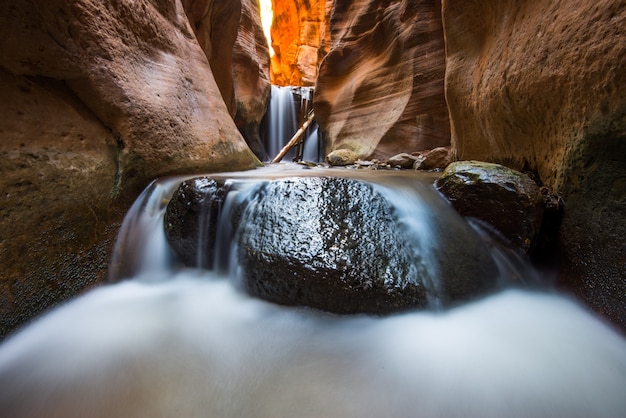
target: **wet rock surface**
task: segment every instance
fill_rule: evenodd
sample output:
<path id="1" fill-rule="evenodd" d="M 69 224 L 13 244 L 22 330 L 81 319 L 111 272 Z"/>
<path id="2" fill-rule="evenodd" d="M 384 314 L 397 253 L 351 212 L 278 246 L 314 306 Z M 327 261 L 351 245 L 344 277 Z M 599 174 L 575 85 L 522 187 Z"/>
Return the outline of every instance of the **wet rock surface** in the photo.
<path id="1" fill-rule="evenodd" d="M 429 241 L 434 237 L 415 237 L 415 231 L 400 221 L 397 209 L 374 185 L 352 179 L 323 177 L 286 179 L 264 183 L 245 205 L 237 239 L 239 251 L 238 257 L 244 271 L 246 285 L 252 294 L 282 304 L 310 306 L 336 313 L 371 313 L 378 314 L 450 303 L 470 298 L 487 290 L 494 284 L 495 268 L 489 255 L 477 249 L 470 254 L 474 259 L 463 257 L 462 243 L 455 238 L 467 238 L 471 231 L 455 230 L 456 237 L 444 243 Z M 456 271 L 448 265 L 463 266 L 465 272 Z"/>
<path id="2" fill-rule="evenodd" d="M 455 209 L 463 216 L 477 219 L 486 223 L 497 230 L 514 247 L 521 248 L 525 251 L 530 251 L 540 231 L 544 205 L 544 201 L 538 185 L 527 175 L 501 165 L 476 161 L 463 161 L 450 164 L 436 183 L 437 188 L 452 204 Z"/>
<path id="3" fill-rule="evenodd" d="M 420 255 L 409 243 L 405 232 L 395 223 L 390 205 L 367 184 L 344 179 L 309 178 L 280 180 L 263 184 L 244 208 L 238 237 L 239 251 L 238 256 L 244 268 L 247 288 L 253 294 L 278 303 L 294 305 L 306 305 L 337 313 L 371 312 L 378 313 L 401 310 L 414 306 L 426 306 L 429 283 Z"/>
<path id="4" fill-rule="evenodd" d="M 498 270 L 491 256 L 478 237 L 455 212 L 452 219 L 430 215 L 422 219 L 408 219 L 387 197 L 380 186 L 349 178 L 321 177 L 298 177 L 260 182 L 234 200 L 232 211 L 221 218 L 221 222 L 232 222 L 235 233 L 236 257 L 241 267 L 245 288 L 253 295 L 279 304 L 308 306 L 335 313 L 361 313 L 382 314 L 410 309 L 450 305 L 485 293 L 494 288 L 498 275 Z M 211 243 L 216 230 L 213 214 L 224 198 L 224 187 L 214 180 L 205 177 L 183 182 L 168 205 L 165 221 L 167 238 L 181 259 L 188 265 L 198 266 L 198 251 L 203 251 L 211 258 L 213 250 L 208 243 L 199 247 L 198 229 L 205 235 L 204 242 Z M 212 211 L 210 217 L 201 213 L 202 206 Z M 448 205 L 434 195 L 444 209 Z M 411 227 L 416 222 L 422 226 Z"/>
<path id="5" fill-rule="evenodd" d="M 164 226 L 166 237 L 175 253 L 184 264 L 190 266 L 212 268 L 215 254 L 215 244 L 217 232 L 217 223 L 222 206 L 227 193 L 227 188 L 222 181 L 204 177 L 183 181 L 175 192 L 168 204 L 164 219 Z"/>

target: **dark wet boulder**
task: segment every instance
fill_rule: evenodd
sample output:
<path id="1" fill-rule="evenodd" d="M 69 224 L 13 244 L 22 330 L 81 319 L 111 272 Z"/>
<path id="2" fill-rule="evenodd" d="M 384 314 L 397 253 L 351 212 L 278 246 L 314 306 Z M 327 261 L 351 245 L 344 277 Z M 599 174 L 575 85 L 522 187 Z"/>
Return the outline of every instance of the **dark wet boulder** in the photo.
<path id="1" fill-rule="evenodd" d="M 215 243 L 218 226 L 218 219 L 227 191 L 223 181 L 205 177 L 199 177 L 183 181 L 174 193 L 166 209 L 164 220 L 165 235 L 174 252 L 185 265 L 192 267 L 199 267 L 212 268 L 215 252 Z"/>
<path id="2" fill-rule="evenodd" d="M 336 313 L 367 313 L 380 314 L 436 305 L 445 306 L 483 294 L 495 286 L 498 270 L 491 256 L 472 229 L 438 197 L 434 196 L 443 210 L 447 209 L 455 216 L 439 217 L 436 207 L 432 213 L 417 207 L 415 219 L 405 219 L 381 191 L 381 187 L 352 179 L 317 177 L 313 178 L 292 178 L 263 182 L 240 203 L 238 232 L 235 237 L 245 285 L 251 294 L 275 302 L 288 305 L 305 305 Z M 410 227 L 410 223 L 417 223 L 419 227 Z M 406 203 L 412 200 L 400 197 Z"/>
<path id="3" fill-rule="evenodd" d="M 541 226 L 544 204 L 542 193 L 535 181 L 525 174 L 498 164 L 475 161 L 460 161 L 449 164 L 436 183 L 436 187 L 462 216 L 477 219 L 485 223 L 496 231 L 512 247 L 521 249 L 525 252 L 531 252 L 535 245 Z"/>

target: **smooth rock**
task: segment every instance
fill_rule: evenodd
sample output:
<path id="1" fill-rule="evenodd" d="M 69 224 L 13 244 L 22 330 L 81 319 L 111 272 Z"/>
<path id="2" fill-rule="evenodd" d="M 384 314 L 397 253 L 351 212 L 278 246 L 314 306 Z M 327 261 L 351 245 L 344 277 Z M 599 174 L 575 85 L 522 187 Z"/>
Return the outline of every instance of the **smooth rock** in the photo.
<path id="1" fill-rule="evenodd" d="M 440 1 L 404 0 L 400 1 L 382 0 L 359 0 L 351 2 L 335 2 L 327 17 L 329 37 L 324 40 L 328 52 L 321 63 L 317 80 L 314 106 L 317 120 L 326 142 L 326 153 L 348 148 L 355 153 L 355 159 L 385 159 L 402 152 L 412 152 L 450 145 L 450 129 L 444 91 L 445 51 Z"/>
<path id="2" fill-rule="evenodd" d="M 563 196 L 566 205 L 560 238 L 564 262 L 560 277 L 561 284 L 577 295 L 598 312 L 626 331 L 626 264 L 625 249 L 626 225 L 626 201 L 623 184 L 626 177 L 626 58 L 626 8 L 621 0 L 579 1 L 575 2 L 544 0 L 522 3 L 512 0 L 443 0 L 443 18 L 446 43 L 446 94 L 452 125 L 452 143 L 458 158 L 490 161 L 504 164 L 516 169 L 536 172 L 541 183 Z"/>

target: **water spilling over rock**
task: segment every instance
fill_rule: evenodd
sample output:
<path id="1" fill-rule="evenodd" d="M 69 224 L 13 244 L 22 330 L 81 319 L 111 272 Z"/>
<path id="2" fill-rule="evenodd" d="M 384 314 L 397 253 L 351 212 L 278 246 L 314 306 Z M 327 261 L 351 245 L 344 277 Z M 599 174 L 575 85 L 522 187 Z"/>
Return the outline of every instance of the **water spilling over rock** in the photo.
<path id="1" fill-rule="evenodd" d="M 135 202 L 120 231 L 111 270 L 113 281 L 125 280 L 89 292 L 34 322 L 0 345 L 0 415 L 15 418 L 81 418 L 95 410 L 100 417 L 275 417 L 279 416 L 360 418 L 365 416 L 424 417 L 618 417 L 626 408 L 626 340 L 575 302 L 553 292 L 508 289 L 446 310 L 405 312 L 387 316 L 331 315 L 315 310 L 282 306 L 249 296 L 238 284 L 238 268 L 188 269 L 171 257 L 163 226 L 167 203 L 184 178 L 155 180 Z M 424 243 L 448 243 L 455 235 L 467 247 L 483 247 L 483 241 L 464 240 L 471 235 L 459 234 L 455 222 L 463 222 L 436 193 L 418 193 L 423 204 L 411 193 L 433 184 L 389 173 L 375 173 L 376 184 L 356 180 L 352 186 L 362 198 L 377 200 L 383 214 L 398 221 L 398 237 L 424 238 Z M 227 226 L 244 224 L 247 205 L 232 211 L 236 203 L 264 200 L 256 194 L 270 185 L 285 193 L 299 194 L 294 173 L 265 172 L 213 175 L 214 182 L 201 178 L 184 190 L 220 192 L 222 183 L 227 191 L 217 224 L 216 259 L 233 236 Z M 328 181 L 330 170 L 300 170 L 298 177 L 320 175 L 311 185 Z M 521 262 L 516 273 L 527 278 L 533 271 Z M 196 200 L 190 213 L 214 200 Z M 444 263 L 458 268 L 460 278 L 465 273 L 463 263 Z M 445 245 L 436 248 L 434 254 L 457 246 Z M 498 262 L 501 276 L 506 273 L 505 263 Z M 342 172 L 351 179 L 357 177 L 348 170 Z M 497 262 L 496 246 L 489 251 Z M 309 196 L 307 205 L 316 210 Z"/>
<path id="2" fill-rule="evenodd" d="M 487 248 L 473 230 L 440 201 L 431 208 L 420 194 L 434 195 L 432 188 L 406 189 L 399 195 L 386 187 L 355 179 L 325 176 L 321 177 L 295 177 L 258 182 L 236 198 L 229 213 L 225 213 L 220 222 L 230 222 L 234 229 L 237 262 L 241 267 L 244 283 L 249 293 L 274 302 L 290 305 L 305 305 L 336 313 L 387 313 L 409 309 L 448 305 L 486 293 L 496 286 L 499 271 Z M 202 176 L 183 182 L 174 194 L 165 214 L 165 228 L 169 242 L 186 266 L 210 267 L 214 256 L 218 216 L 225 194 L 224 182 Z"/>

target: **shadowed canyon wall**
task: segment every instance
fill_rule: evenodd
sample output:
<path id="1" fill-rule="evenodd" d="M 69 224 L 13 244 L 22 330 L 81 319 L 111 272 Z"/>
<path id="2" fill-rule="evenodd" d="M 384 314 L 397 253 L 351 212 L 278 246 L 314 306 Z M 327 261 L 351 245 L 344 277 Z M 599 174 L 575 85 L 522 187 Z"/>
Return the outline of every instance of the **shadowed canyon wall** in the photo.
<path id="1" fill-rule="evenodd" d="M 360 0 L 351 2 L 337 1 L 329 11 L 329 35 L 327 39 L 329 51 L 321 63 L 316 86 L 315 105 L 316 117 L 324 136 L 327 151 L 331 153 L 331 163 L 351 163 L 357 159 L 376 158 L 384 159 L 399 153 L 420 151 L 450 144 L 448 114 L 444 94 L 445 52 L 440 1 L 410 0 L 395 1 L 385 0 Z"/>
<path id="2" fill-rule="evenodd" d="M 162 0 L 112 1 L 73 0 L 8 0 L 0 3 L 0 92 L 0 152 L 2 199 L 1 218 L 0 336 L 44 309 L 78 293 L 89 285 L 102 282 L 118 225 L 132 200 L 155 177 L 178 173 L 190 173 L 251 168 L 259 164 L 238 131 L 223 100 L 206 57 L 194 35 L 180 1 Z M 231 46 L 211 46 L 212 50 L 233 50 Z"/>
<path id="3" fill-rule="evenodd" d="M 260 157 L 264 154 L 259 132 L 260 123 L 265 113 L 270 97 L 269 48 L 262 28 L 258 0 L 184 0 L 183 5 L 198 41 L 208 60 L 221 94 L 237 126 L 250 148 Z"/>
<path id="4" fill-rule="evenodd" d="M 270 82 L 270 61 L 269 48 L 264 34 L 260 16 L 258 0 L 242 0 L 242 13 L 239 25 L 239 30 L 233 52 L 233 71 L 236 105 L 235 123 L 250 147 L 260 159 L 265 159 L 265 152 L 260 136 L 260 125 L 269 104 L 271 87 Z"/>
<path id="5" fill-rule="evenodd" d="M 458 159 L 475 159 L 503 163 L 514 168 L 535 171 L 542 182 L 561 193 L 565 200 L 565 217 L 560 231 L 564 258 L 561 284 L 571 289 L 596 309 L 626 330 L 626 165 L 626 4 L 622 1 L 559 1 L 545 0 L 522 2 L 510 0 L 472 1 L 443 0 L 443 15 L 447 52 L 446 89 L 452 127 L 452 143 Z"/>

